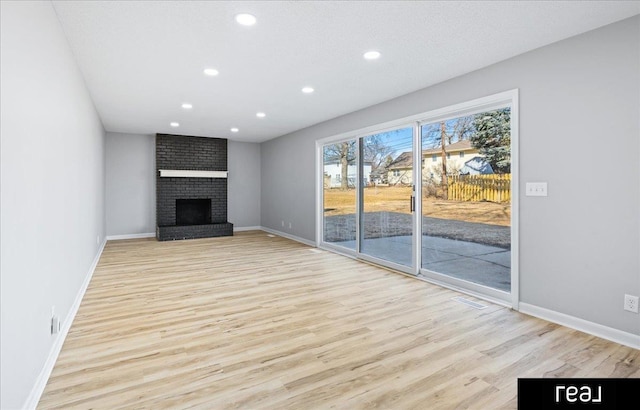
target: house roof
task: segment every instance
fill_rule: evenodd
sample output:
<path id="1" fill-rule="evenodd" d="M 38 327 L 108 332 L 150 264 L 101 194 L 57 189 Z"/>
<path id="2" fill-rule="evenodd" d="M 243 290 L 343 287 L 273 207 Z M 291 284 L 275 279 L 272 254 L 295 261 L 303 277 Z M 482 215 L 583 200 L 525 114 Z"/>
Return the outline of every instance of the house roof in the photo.
<path id="1" fill-rule="evenodd" d="M 413 159 L 412 152 L 404 152 L 401 154 L 386 167 L 388 170 L 395 169 L 400 169 L 411 168 L 413 164 Z"/>
<path id="2" fill-rule="evenodd" d="M 445 152 L 458 152 L 463 151 L 478 150 L 472 146 L 470 140 L 462 140 L 445 146 Z M 441 148 L 439 145 L 438 147 L 422 151 L 423 156 L 428 155 L 434 154 L 441 153 Z"/>
<path id="3" fill-rule="evenodd" d="M 402 169 L 411 168 L 413 165 L 413 161 L 412 152 L 403 152 L 387 166 L 387 170 L 396 169 Z M 448 152 L 473 151 L 478 149 L 473 147 L 469 140 L 462 140 L 445 146 L 445 151 Z M 434 154 L 441 154 L 441 147 L 421 151 L 423 156 L 422 157 Z"/>

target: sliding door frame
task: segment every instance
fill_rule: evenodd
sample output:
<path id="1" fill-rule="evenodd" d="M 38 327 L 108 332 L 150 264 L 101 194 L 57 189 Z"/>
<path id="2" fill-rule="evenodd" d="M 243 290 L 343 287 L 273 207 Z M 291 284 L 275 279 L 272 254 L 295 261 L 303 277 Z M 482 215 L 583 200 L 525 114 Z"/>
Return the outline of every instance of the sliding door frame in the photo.
<path id="1" fill-rule="evenodd" d="M 316 140 L 316 245 L 321 248 L 384 265 L 417 276 L 421 279 L 511 307 L 515 310 L 519 310 L 519 93 L 518 89 L 511 90 L 395 120 Z M 511 149 L 511 288 L 509 293 L 464 281 L 421 269 L 422 209 L 421 205 L 422 185 L 422 145 L 420 127 L 426 124 L 510 106 Z M 413 174 L 415 205 L 413 216 L 413 267 L 409 268 L 360 254 L 360 243 L 362 200 L 362 168 L 360 164 L 361 138 L 370 135 L 380 133 L 403 127 L 413 127 Z M 358 145 L 357 154 L 356 210 L 356 251 L 324 242 L 323 222 L 324 212 L 323 147 L 328 144 L 344 141 L 356 139 Z"/>

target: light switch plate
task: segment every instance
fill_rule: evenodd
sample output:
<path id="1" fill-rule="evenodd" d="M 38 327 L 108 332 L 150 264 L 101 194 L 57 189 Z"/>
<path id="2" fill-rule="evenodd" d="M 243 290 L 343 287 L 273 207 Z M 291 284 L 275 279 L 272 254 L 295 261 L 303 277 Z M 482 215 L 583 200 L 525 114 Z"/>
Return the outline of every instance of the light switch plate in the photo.
<path id="1" fill-rule="evenodd" d="M 527 182 L 526 185 L 526 196 L 542 196 L 546 197 L 547 195 L 547 183 L 545 182 Z"/>

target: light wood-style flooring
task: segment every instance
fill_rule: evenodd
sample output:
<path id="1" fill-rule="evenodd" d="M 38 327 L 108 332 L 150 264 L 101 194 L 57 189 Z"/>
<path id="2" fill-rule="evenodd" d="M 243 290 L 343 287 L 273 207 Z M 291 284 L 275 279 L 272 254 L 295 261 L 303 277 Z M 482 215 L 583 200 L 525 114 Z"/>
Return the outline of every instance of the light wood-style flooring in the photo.
<path id="1" fill-rule="evenodd" d="M 441 409 L 516 409 L 517 377 L 640 377 L 640 351 L 487 303 L 488 307 L 480 311 L 451 299 L 458 293 L 349 258 L 256 231 L 236 233 L 233 237 L 164 242 L 149 239 L 108 242 L 39 404 L 38 408 L 89 409 L 330 409 Z"/>

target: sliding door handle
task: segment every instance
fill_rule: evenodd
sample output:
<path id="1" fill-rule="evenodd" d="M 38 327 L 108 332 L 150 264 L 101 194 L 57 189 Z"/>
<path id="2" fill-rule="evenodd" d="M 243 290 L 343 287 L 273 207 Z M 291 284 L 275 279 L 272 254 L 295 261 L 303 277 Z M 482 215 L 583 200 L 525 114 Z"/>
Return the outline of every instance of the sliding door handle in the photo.
<path id="1" fill-rule="evenodd" d="M 412 195 L 410 198 L 410 212 L 414 212 L 415 210 L 415 197 Z"/>

